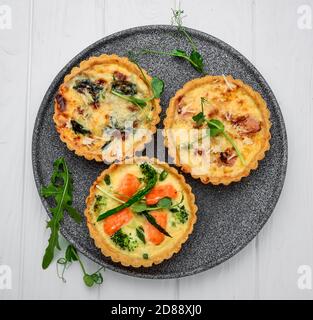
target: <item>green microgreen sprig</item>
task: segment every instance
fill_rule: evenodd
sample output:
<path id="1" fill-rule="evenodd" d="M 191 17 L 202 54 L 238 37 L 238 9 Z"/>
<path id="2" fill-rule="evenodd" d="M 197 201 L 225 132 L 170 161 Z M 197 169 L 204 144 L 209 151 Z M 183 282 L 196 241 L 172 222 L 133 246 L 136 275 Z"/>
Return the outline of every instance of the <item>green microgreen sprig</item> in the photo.
<path id="1" fill-rule="evenodd" d="M 66 281 L 64 275 L 65 271 L 72 262 L 78 261 L 82 270 L 83 274 L 83 280 L 86 286 L 91 287 L 95 284 L 102 284 L 103 280 L 103 279 L 102 275 L 100 271 L 105 268 L 101 267 L 95 272 L 91 274 L 88 274 L 82 261 L 79 256 L 75 247 L 71 245 L 68 245 L 67 249 L 66 249 L 64 258 L 61 258 L 57 260 L 57 269 L 58 275 L 65 283 Z M 64 266 L 61 274 L 60 275 L 58 266 L 60 265 Z"/>
<path id="2" fill-rule="evenodd" d="M 203 107 L 204 109 L 204 104 L 208 102 L 204 97 L 201 97 L 201 112 L 194 116 L 192 119 L 196 122 L 197 126 L 201 126 L 204 123 L 206 123 L 209 129 L 209 130 L 208 134 L 204 137 L 200 138 L 202 139 L 209 136 L 214 137 L 219 135 L 223 135 L 226 139 L 232 146 L 235 150 L 236 153 L 243 165 L 245 165 L 245 160 L 241 152 L 235 142 L 229 135 L 225 130 L 225 126 L 224 125 L 220 120 L 216 119 L 210 119 L 210 120 L 205 117 Z M 193 144 L 199 142 L 199 140 L 193 142 L 188 144 L 188 148 L 192 147 Z"/>

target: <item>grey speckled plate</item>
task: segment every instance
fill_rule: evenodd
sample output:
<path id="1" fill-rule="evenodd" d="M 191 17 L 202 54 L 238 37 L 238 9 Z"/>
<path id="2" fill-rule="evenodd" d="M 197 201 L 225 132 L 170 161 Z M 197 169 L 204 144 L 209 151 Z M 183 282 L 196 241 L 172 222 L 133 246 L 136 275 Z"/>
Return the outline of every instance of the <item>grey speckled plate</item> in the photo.
<path id="1" fill-rule="evenodd" d="M 151 268 L 126 268 L 104 257 L 96 247 L 90 237 L 85 223 L 78 225 L 66 216 L 61 231 L 65 238 L 77 247 L 79 251 L 96 262 L 112 270 L 129 275 L 146 278 L 176 278 L 191 275 L 211 268 L 233 256 L 255 237 L 272 213 L 283 187 L 287 164 L 287 140 L 284 122 L 277 102 L 270 88 L 262 76 L 248 60 L 227 44 L 205 33 L 189 29 L 204 58 L 209 74 L 229 74 L 244 81 L 260 92 L 266 101 L 271 112 L 272 130 L 271 148 L 257 170 L 241 182 L 225 187 L 204 185 L 186 175 L 187 182 L 191 185 L 196 196 L 196 202 L 199 208 L 198 219 L 192 234 L 179 253 L 171 259 Z M 37 188 L 47 184 L 51 175 L 53 162 L 57 157 L 64 156 L 73 175 L 74 183 L 74 205 L 82 214 L 85 208 L 85 199 L 88 194 L 89 187 L 106 165 L 86 160 L 69 151 L 59 138 L 53 124 L 53 100 L 58 88 L 66 74 L 83 59 L 105 53 L 115 53 L 121 56 L 127 55 L 128 51 L 143 48 L 156 48 L 161 51 L 179 48 L 189 51 L 188 44 L 172 26 L 146 26 L 126 30 L 107 37 L 88 47 L 69 62 L 58 74 L 48 89 L 40 107 L 34 129 L 32 150 L 34 174 Z M 162 127 L 165 110 L 171 96 L 188 81 L 200 75 L 186 62 L 175 58 L 147 55 L 140 58 L 140 64 L 151 74 L 159 77 L 165 81 L 166 87 L 161 102 L 163 109 L 160 125 Z M 41 199 L 47 211 L 52 202 Z"/>

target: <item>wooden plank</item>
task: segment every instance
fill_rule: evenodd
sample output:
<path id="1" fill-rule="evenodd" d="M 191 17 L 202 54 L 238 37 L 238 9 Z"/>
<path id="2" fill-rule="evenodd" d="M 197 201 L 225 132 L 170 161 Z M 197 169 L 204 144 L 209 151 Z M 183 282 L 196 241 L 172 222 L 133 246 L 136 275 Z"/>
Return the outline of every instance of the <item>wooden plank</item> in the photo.
<path id="1" fill-rule="evenodd" d="M 174 8 L 175 4 L 175 0 L 148 0 L 150 1 L 142 0 L 117 0 L 113 1 L 105 0 L 105 30 L 106 34 L 111 34 L 118 31 L 129 28 L 143 25 L 164 24 L 170 24 L 171 16 L 171 8 Z"/>
<path id="2" fill-rule="evenodd" d="M 297 285 L 298 276 L 297 272 L 299 265 L 308 265 L 313 269 L 313 220 L 312 211 L 313 201 L 311 189 L 313 174 L 311 169 L 312 161 L 312 139 L 313 129 L 312 125 L 313 91 L 313 65 L 312 61 L 313 39 L 313 29 L 299 29 L 297 22 L 300 16 L 297 12 L 299 7 L 305 3 L 299 0 L 289 1 L 279 0 L 275 1 L 265 0 L 257 0 L 255 7 L 256 64 L 271 86 L 279 102 L 286 122 L 289 144 L 289 161 L 287 177 L 281 198 L 272 217 L 260 234 L 258 255 L 259 265 L 259 292 L 260 298 L 269 299 L 313 299 L 313 290 L 300 290 Z M 313 8 L 313 0 L 306 0 L 306 4 Z"/>
<path id="3" fill-rule="evenodd" d="M 174 1 L 164 0 L 119 0 L 111 1 L 105 0 L 105 34 L 107 35 L 125 29 L 141 25 L 158 24 L 170 24 L 171 8 L 175 5 Z M 160 299 L 171 299 L 177 296 L 177 280 L 161 280 L 159 281 L 138 279 L 121 275 L 107 271 L 108 276 L 107 279 L 108 281 L 104 289 L 100 291 L 100 299 Z"/>
<path id="4" fill-rule="evenodd" d="M 92 299 L 98 296 L 98 288 L 87 289 L 82 281 L 81 271 L 78 265 L 73 265 L 67 273 L 66 277 L 68 281 L 65 285 L 57 278 L 55 264 L 51 265 L 47 271 L 41 270 L 41 262 L 49 233 L 45 228 L 45 223 L 47 216 L 41 205 L 33 179 L 31 160 L 31 151 L 30 147 L 33 127 L 36 115 L 43 96 L 54 76 L 73 56 L 103 35 L 103 2 L 95 0 L 72 0 L 66 1 L 60 0 L 54 1 L 43 0 L 34 2 L 33 13 L 33 22 L 31 48 L 31 67 L 29 81 L 29 101 L 27 105 L 27 126 L 25 136 L 25 145 L 27 145 L 25 160 L 25 171 L 23 211 L 25 215 L 23 223 L 24 228 L 21 249 L 22 258 L 21 267 L 23 271 L 19 280 L 23 286 L 18 298 L 37 299 L 53 299 L 57 298 L 70 299 Z M 95 270 L 96 266 L 91 263 L 87 263 L 88 270 Z"/>
<path id="5" fill-rule="evenodd" d="M 186 1 L 181 1 L 181 7 L 187 16 L 185 19 L 185 25 L 206 32 L 223 40 L 234 47 L 253 61 L 253 29 L 252 2 L 243 0 L 228 0 L 222 1 L 218 0 L 204 1 L 200 0 Z M 199 275 L 183 279 L 180 282 L 178 297 L 182 299 L 252 299 L 257 297 L 257 284 L 256 279 L 257 271 L 256 248 L 256 242 L 254 239 L 244 250 L 228 261 L 213 269 Z"/>
<path id="6" fill-rule="evenodd" d="M 0 86 L 1 90 L 0 101 L 0 108 L 1 112 L 0 123 L 0 149 L 1 157 L 0 176 L 2 181 L 0 185 L 1 203 L 0 228 L 1 241 L 0 242 L 0 265 L 9 265 L 12 270 L 12 290 L 0 290 L 0 299 L 7 299 L 16 298 L 21 287 L 21 282 L 19 277 L 21 269 L 21 261 L 20 248 L 22 240 L 22 228 L 26 213 L 22 205 L 22 201 L 25 196 L 23 188 L 24 160 L 25 141 L 24 137 L 25 131 L 25 124 L 26 104 L 28 93 L 27 83 L 29 68 L 28 58 L 29 52 L 29 31 L 31 24 L 30 5 L 30 1 L 5 1 L 7 2 L 0 1 L 0 6 L 6 4 L 11 11 L 12 29 L 0 29 Z"/>

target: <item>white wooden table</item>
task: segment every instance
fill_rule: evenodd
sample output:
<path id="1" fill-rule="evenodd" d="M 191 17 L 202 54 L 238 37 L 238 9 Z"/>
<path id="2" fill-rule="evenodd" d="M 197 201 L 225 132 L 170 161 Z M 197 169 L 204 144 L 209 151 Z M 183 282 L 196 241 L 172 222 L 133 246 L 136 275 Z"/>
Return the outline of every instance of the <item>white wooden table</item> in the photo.
<path id="1" fill-rule="evenodd" d="M 313 299 L 313 290 L 300 290 L 297 283 L 299 277 L 298 268 L 303 264 L 313 269 L 313 199 L 312 190 L 313 172 L 311 168 L 313 161 L 312 141 L 313 133 L 313 31 L 310 27 L 310 7 L 312 12 L 313 0 L 182 0 L 181 5 L 188 15 L 184 25 L 204 31 L 225 41 L 237 49 L 253 62 L 270 84 L 280 104 L 287 128 L 289 141 L 289 165 L 284 189 L 274 213 L 256 239 L 232 259 L 213 269 L 198 275 L 178 280 L 145 280 L 133 278 L 109 271 L 104 272 L 104 282 L 100 287 L 86 288 L 82 281 L 79 266 L 75 265 L 67 272 L 67 284 L 58 279 L 53 265 L 46 271 L 41 270 L 41 260 L 49 233 L 45 228 L 46 215 L 40 201 L 34 184 L 31 161 L 31 139 L 35 117 L 44 94 L 55 75 L 73 56 L 93 42 L 116 31 L 139 25 L 170 23 L 171 9 L 178 3 L 174 0 L 0 0 L 0 22 L 3 17 L 3 9 L 11 8 L 12 20 L 11 28 L 5 29 L 8 25 L 0 23 L 0 204 L 0 265 L 9 265 L 12 270 L 12 290 L 0 290 L 0 299 L 169 299 L 238 299 L 293 298 Z M 96 265 L 86 261 L 88 269 L 95 270 Z"/>

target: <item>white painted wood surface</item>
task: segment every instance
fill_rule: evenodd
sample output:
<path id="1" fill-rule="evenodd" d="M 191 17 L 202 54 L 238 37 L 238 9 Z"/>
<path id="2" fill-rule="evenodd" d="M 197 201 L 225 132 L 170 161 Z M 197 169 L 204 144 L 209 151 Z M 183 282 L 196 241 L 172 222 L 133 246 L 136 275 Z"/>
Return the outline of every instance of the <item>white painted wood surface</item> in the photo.
<path id="1" fill-rule="evenodd" d="M 31 165 L 31 138 L 35 117 L 41 100 L 53 77 L 74 55 L 96 40 L 113 32 L 138 25 L 159 24 L 169 24 L 171 15 L 170 10 L 178 4 L 173 0 L 0 0 L 0 6 L 6 4 L 12 8 L 12 30 L 0 29 L 0 180 L 0 264 L 10 265 L 13 273 L 13 290 L 0 290 L 0 299 L 173 299 L 262 299 L 293 298 L 313 299 L 313 290 L 300 290 L 297 285 L 298 275 L 297 270 L 300 265 L 307 265 L 313 268 L 313 202 L 311 182 L 313 178 L 311 167 L 313 160 L 312 144 L 313 130 L 313 29 L 304 30 L 299 28 L 297 22 L 300 16 L 297 11 L 300 6 L 305 4 L 313 8 L 313 0 L 181 0 L 182 6 L 188 14 L 185 24 L 218 37 L 236 48 L 255 64 L 270 84 L 279 102 L 286 122 L 289 141 L 289 168 L 284 189 L 273 215 L 257 238 L 236 256 L 218 267 L 198 275 L 178 280 L 144 280 L 133 278 L 108 271 L 104 272 L 104 283 L 100 287 L 89 289 L 83 285 L 78 265 L 72 266 L 67 275 L 67 284 L 62 283 L 57 277 L 53 266 L 46 271 L 41 271 L 41 259 L 48 236 L 45 226 L 46 217 L 35 188 Z M 96 266 L 86 260 L 88 269 L 95 270 Z"/>

